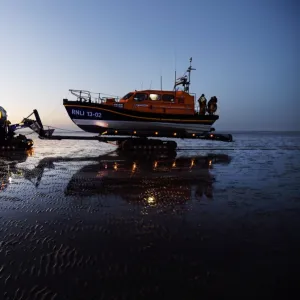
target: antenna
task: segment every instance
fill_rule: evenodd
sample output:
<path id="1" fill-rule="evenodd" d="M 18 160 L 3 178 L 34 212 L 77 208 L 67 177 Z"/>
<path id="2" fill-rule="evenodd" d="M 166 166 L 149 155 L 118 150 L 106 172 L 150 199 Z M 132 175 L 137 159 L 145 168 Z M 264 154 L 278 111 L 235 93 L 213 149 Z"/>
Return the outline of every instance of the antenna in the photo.
<path id="1" fill-rule="evenodd" d="M 149 89 L 151 89 L 152 84 L 152 80 L 151 80 Z"/>
<path id="2" fill-rule="evenodd" d="M 177 77 L 176 79 L 177 74 L 176 76 L 177 63 L 176 48 L 175 46 L 174 53 L 174 63 L 175 71 L 174 86 L 174 90 L 176 90 L 176 81 Z"/>
<path id="3" fill-rule="evenodd" d="M 175 70 L 175 74 L 174 87 L 173 89 L 175 90 L 176 88 L 176 68 Z"/>
<path id="4" fill-rule="evenodd" d="M 175 47 L 174 54 L 174 58 L 175 70 L 176 72 L 177 64 L 177 58 L 176 53 L 176 49 Z"/>
<path id="5" fill-rule="evenodd" d="M 161 91 L 162 89 L 162 75 L 160 79 L 161 79 L 161 83 L 160 81 L 161 85 Z"/>

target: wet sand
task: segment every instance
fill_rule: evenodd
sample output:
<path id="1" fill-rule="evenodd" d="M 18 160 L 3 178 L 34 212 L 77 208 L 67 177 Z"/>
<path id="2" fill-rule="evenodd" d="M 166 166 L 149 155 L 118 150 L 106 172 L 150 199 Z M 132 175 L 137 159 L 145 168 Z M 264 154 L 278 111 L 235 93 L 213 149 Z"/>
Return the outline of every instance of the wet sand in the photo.
<path id="1" fill-rule="evenodd" d="M 299 286 L 300 246 L 300 134 L 279 135 L 266 133 L 262 134 L 240 134 L 235 136 L 237 141 L 232 144 L 201 142 L 202 150 L 197 145 L 183 141 L 178 147 L 193 149 L 166 156 L 127 156 L 111 153 L 113 146 L 91 142 L 87 146 L 80 141 L 55 142 L 35 140 L 37 149 L 27 155 L 1 155 L 0 168 L 0 286 L 4 299 L 90 299 L 198 299 L 202 296 L 236 296 L 244 298 L 273 298 L 279 295 L 290 298 Z"/>

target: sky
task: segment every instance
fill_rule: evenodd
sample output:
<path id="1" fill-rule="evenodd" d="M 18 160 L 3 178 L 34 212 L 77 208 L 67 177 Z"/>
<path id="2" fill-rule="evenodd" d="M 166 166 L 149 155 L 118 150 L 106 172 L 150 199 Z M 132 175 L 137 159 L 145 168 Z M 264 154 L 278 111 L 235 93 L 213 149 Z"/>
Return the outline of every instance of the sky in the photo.
<path id="1" fill-rule="evenodd" d="M 218 113 L 221 118 L 213 125 L 218 130 L 300 130 L 300 58 L 300 2 L 296 0 L 179 0 L 94 0 L 0 0 L 0 105 L 8 111 L 11 122 L 16 123 L 37 109 L 45 125 L 69 129 L 77 129 L 68 116 L 63 105 L 63 98 L 73 99 L 68 89 L 81 89 L 121 96 L 135 89 L 160 89 L 160 79 L 162 75 L 163 89 L 172 90 L 175 70 L 178 77 L 184 73 L 189 65 L 189 58 L 193 56 L 193 67 L 197 69 L 192 73 L 190 91 L 200 96 L 203 92 L 208 99 L 212 96 L 218 96 Z"/>

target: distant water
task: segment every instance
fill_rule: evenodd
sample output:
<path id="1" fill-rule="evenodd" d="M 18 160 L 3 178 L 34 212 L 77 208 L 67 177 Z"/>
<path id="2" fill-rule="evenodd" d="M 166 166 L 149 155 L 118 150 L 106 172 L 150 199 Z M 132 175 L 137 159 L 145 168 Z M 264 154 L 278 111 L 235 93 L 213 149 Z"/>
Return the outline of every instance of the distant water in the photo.
<path id="1" fill-rule="evenodd" d="M 203 295 L 217 296 L 272 297 L 281 293 L 290 293 L 298 286 L 300 275 L 300 133 L 286 132 L 236 132 L 233 143 L 182 140 L 178 141 L 178 151 L 167 156 L 144 154 L 140 156 L 133 154 L 125 156 L 115 152 L 115 146 L 94 141 L 53 141 L 39 140 L 35 135 L 27 136 L 34 139 L 35 149 L 28 153 L 0 153 L 0 291 L 4 291 L 4 299 L 154 299 L 198 299 Z"/>

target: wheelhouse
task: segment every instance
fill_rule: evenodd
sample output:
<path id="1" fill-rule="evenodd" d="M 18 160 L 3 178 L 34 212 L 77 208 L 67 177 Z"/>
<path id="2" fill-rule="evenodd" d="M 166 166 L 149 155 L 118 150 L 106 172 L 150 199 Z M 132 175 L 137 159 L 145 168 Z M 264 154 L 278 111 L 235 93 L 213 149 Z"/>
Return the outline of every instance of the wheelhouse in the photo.
<path id="1" fill-rule="evenodd" d="M 156 113 L 175 114 L 195 114 L 194 105 L 194 96 L 191 95 L 183 91 L 171 91 L 149 90 L 140 91 L 130 92 L 120 99 L 118 103 L 123 105 L 122 106 L 127 109 Z"/>

